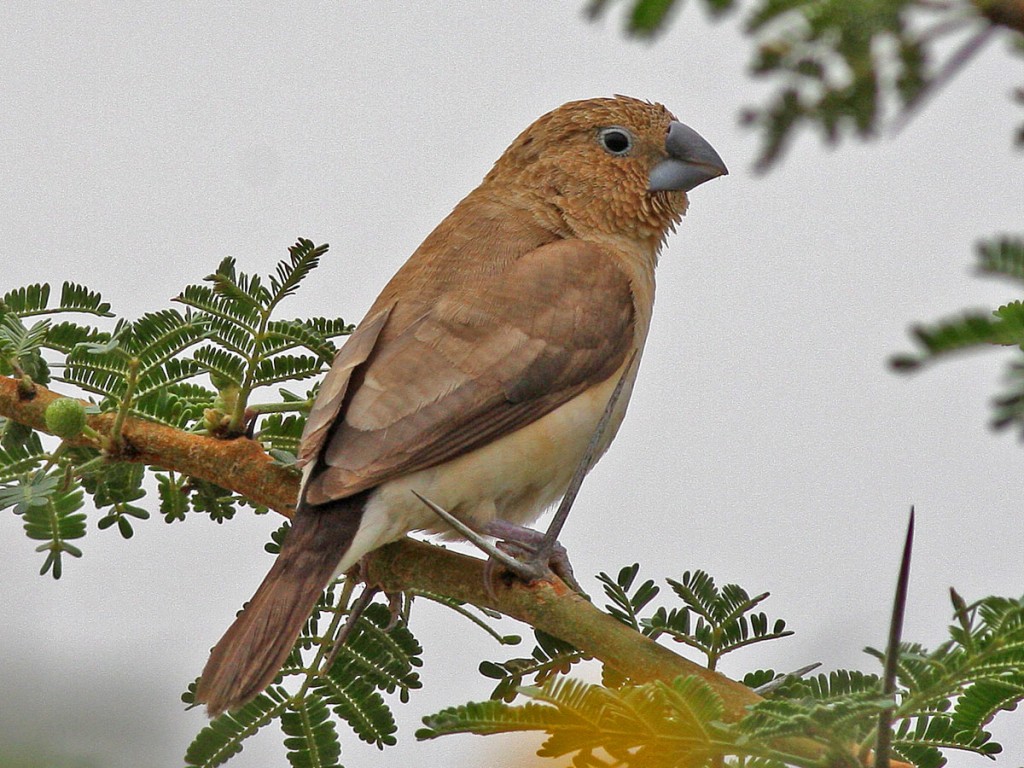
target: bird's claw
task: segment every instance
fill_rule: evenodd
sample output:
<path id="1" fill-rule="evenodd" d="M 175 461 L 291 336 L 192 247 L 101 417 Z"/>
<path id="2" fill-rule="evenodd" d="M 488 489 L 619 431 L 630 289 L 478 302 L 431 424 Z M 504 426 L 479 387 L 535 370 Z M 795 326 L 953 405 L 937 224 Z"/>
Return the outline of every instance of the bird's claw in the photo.
<path id="1" fill-rule="evenodd" d="M 481 532 L 469 526 L 439 505 L 413 490 L 416 497 L 448 524 L 488 556 L 485 568 L 485 588 L 489 597 L 495 601 L 494 583 L 500 568 L 511 573 L 527 583 L 549 579 L 553 576 L 558 576 L 574 590 L 583 594 L 573 575 L 565 549 L 556 542 L 548 543 L 545 534 L 498 520 L 493 521 Z M 487 536 L 494 536 L 500 540 L 492 543 Z"/>
<path id="2" fill-rule="evenodd" d="M 558 577 L 574 591 L 586 597 L 586 594 L 576 580 L 565 547 L 547 534 L 500 520 L 494 520 L 485 526 L 484 531 L 497 539 L 496 547 L 517 559 L 521 564 L 540 574 L 537 578 L 546 578 L 553 574 Z"/>

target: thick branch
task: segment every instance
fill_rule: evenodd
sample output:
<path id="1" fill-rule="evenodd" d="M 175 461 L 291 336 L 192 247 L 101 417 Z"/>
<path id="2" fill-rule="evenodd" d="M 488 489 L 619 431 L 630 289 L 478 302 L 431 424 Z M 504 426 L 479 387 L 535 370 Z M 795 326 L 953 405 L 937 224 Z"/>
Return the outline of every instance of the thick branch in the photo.
<path id="1" fill-rule="evenodd" d="M 215 483 L 244 495 L 255 503 L 264 505 L 287 516 L 291 515 L 298 488 L 298 476 L 274 462 L 258 443 L 245 438 L 225 440 L 195 434 L 139 419 L 127 418 L 123 426 L 124 445 L 116 460 L 143 463 Z M 20 393 L 17 379 L 0 376 L 0 415 L 46 433 L 44 413 L 49 404 L 62 396 L 36 384 L 32 397 L 26 398 Z M 113 412 L 89 416 L 87 424 L 102 435 L 109 435 L 115 419 Z M 87 437 L 74 442 L 88 444 Z"/>
<path id="2" fill-rule="evenodd" d="M 745 686 L 678 655 L 610 617 L 557 580 L 527 585 L 517 581 L 497 588 L 493 600 L 484 587 L 484 562 L 408 538 L 377 550 L 368 560 L 367 579 L 390 592 L 419 589 L 438 593 L 495 610 L 560 638 L 638 682 L 657 680 L 670 681 L 682 675 L 695 675 L 703 679 L 722 697 L 729 720 L 738 720 L 760 697 Z M 274 463 L 256 442 L 246 439 L 220 440 L 129 417 L 123 427 L 125 450 L 116 460 L 141 462 L 213 482 L 289 516 L 298 490 L 298 477 Z M 44 412 L 48 404 L 61 396 L 37 384 L 31 398 L 19 394 L 18 380 L 0 375 L 0 416 L 46 432 Z M 821 745 L 796 739 L 785 743 L 792 752 L 811 757 L 821 757 Z M 89 417 L 89 426 L 107 436 L 113 424 L 113 413 Z"/>
<path id="3" fill-rule="evenodd" d="M 369 562 L 367 573 L 369 582 L 392 592 L 410 589 L 427 590 L 502 612 L 570 643 L 638 682 L 661 680 L 670 681 L 682 675 L 696 675 L 710 684 L 722 698 L 730 719 L 738 719 L 746 713 L 746 707 L 761 700 L 751 689 L 678 655 L 604 613 L 560 581 L 538 581 L 528 585 L 515 581 L 510 586 L 497 585 L 494 599 L 488 596 L 485 586 L 484 561 L 413 540 L 404 540 L 377 550 Z"/>
<path id="4" fill-rule="evenodd" d="M 499 589 L 493 601 L 484 590 L 483 561 L 427 544 L 405 539 L 379 551 L 369 564 L 369 578 L 389 591 L 420 589 L 441 593 L 471 603 L 489 607 L 559 637 L 637 681 L 670 680 L 684 674 L 696 674 L 711 684 L 722 696 L 732 717 L 742 716 L 746 707 L 760 698 L 744 686 L 685 659 L 619 623 L 558 582 L 540 582 L 527 586 L 515 581 L 514 586 Z M 298 477 L 273 462 L 256 442 L 243 438 L 222 440 L 190 433 L 130 417 L 124 424 L 125 450 L 118 460 L 141 462 L 204 479 L 230 489 L 289 516 L 298 487 Z M 27 399 L 19 395 L 18 380 L 0 376 L 0 415 L 45 432 L 44 412 L 48 404 L 61 396 L 37 384 L 34 396 Z M 89 417 L 89 425 L 101 434 L 108 435 L 114 419 L 112 413 Z"/>

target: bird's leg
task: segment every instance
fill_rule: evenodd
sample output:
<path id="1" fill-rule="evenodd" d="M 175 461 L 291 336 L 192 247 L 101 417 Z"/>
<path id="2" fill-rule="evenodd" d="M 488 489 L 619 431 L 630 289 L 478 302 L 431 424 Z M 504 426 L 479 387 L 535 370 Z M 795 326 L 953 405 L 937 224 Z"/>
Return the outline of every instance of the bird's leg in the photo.
<path id="1" fill-rule="evenodd" d="M 483 532 L 497 539 L 496 546 L 502 551 L 514 557 L 520 562 L 533 560 L 543 565 L 560 578 L 572 589 L 581 595 L 587 596 L 576 580 L 565 548 L 556 540 L 551 545 L 546 544 L 547 534 L 531 528 L 521 526 L 502 520 L 492 520 L 483 527 Z M 545 559 L 536 554 L 543 545 L 548 553 Z M 494 562 L 489 560 L 489 565 L 493 569 Z"/>
<path id="2" fill-rule="evenodd" d="M 536 567 L 549 567 L 565 581 L 572 588 L 581 594 L 585 594 L 574 579 L 565 548 L 557 541 L 585 477 L 598 458 L 599 447 L 633 366 L 637 354 L 635 350 L 630 356 L 597 424 L 585 451 L 572 477 L 560 504 L 545 533 L 539 536 L 529 561 Z M 501 522 L 493 520 L 492 525 Z"/>
<path id="3" fill-rule="evenodd" d="M 595 461 L 603 437 L 636 357 L 635 351 L 630 357 L 624 370 L 612 393 L 559 506 L 547 530 L 543 533 L 498 519 L 490 521 L 478 532 L 435 503 L 415 491 L 414 495 L 459 533 L 489 556 L 484 577 L 488 593 L 494 599 L 493 584 L 494 570 L 499 564 L 528 583 L 556 574 L 579 594 L 585 594 L 575 580 L 565 549 L 557 540 L 585 477 Z M 485 537 L 492 536 L 500 539 L 495 545 Z"/>
<path id="4" fill-rule="evenodd" d="M 489 556 L 490 560 L 495 561 L 527 582 L 533 581 L 543 578 L 547 575 L 547 568 L 533 568 L 533 564 L 521 561 L 503 551 L 488 539 L 486 534 L 477 531 L 429 499 L 412 490 L 414 495 L 443 520 L 459 533 Z"/>

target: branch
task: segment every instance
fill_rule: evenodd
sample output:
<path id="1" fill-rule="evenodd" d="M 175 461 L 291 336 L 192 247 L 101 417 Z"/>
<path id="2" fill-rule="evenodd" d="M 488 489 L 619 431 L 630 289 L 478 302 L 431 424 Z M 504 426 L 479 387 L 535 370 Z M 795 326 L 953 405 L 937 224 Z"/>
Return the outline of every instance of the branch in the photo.
<path id="1" fill-rule="evenodd" d="M 973 0 L 974 5 L 980 14 L 993 23 L 1016 31 L 1024 34 L 1024 0 Z"/>
<path id="2" fill-rule="evenodd" d="M 237 492 L 286 516 L 291 515 L 298 490 L 298 477 L 291 471 L 275 463 L 257 442 L 245 438 L 221 439 L 191 433 L 140 419 L 125 418 L 122 430 L 123 444 L 112 460 L 150 465 L 208 481 Z M 31 396 L 21 393 L 18 379 L 0 375 L 0 416 L 23 424 L 41 432 L 47 432 L 44 415 L 47 405 L 63 396 L 35 383 Z M 89 416 L 86 423 L 101 435 L 110 436 L 117 415 L 112 412 Z M 68 441 L 80 445 L 93 445 L 87 437 Z"/>
<path id="3" fill-rule="evenodd" d="M 744 685 L 686 659 L 605 614 L 559 580 L 498 586 L 491 598 L 485 588 L 484 561 L 406 538 L 377 550 L 367 559 L 366 574 L 369 582 L 393 593 L 413 589 L 430 591 L 492 609 L 556 636 L 640 683 L 655 680 L 670 681 L 682 675 L 696 675 L 709 684 L 722 699 L 728 720 L 739 720 L 762 698 Z M 257 443 L 246 438 L 217 439 L 130 417 L 123 424 L 124 447 L 114 460 L 144 463 L 209 481 L 241 494 L 289 517 L 299 488 L 296 474 L 275 464 Z M 31 396 L 19 392 L 19 379 L 0 376 L 0 415 L 45 433 L 45 406 L 62 396 L 36 384 Z M 794 753 L 816 758 L 822 756 L 822 746 L 807 740 L 787 740 L 786 746 Z M 108 413 L 88 417 L 89 426 L 102 435 L 110 435 L 116 414 Z"/>
<path id="4" fill-rule="evenodd" d="M 413 588 L 438 592 L 467 602 L 492 608 L 559 637 L 640 682 L 656 679 L 672 680 L 682 674 L 696 674 L 709 682 L 725 698 L 728 711 L 739 718 L 747 706 L 760 700 L 750 689 L 696 664 L 647 639 L 594 607 L 559 581 L 499 588 L 493 601 L 484 590 L 483 561 L 412 540 L 404 540 L 383 549 L 369 563 L 369 578 L 391 593 Z M 198 435 L 136 418 L 127 418 L 123 424 L 124 448 L 115 460 L 145 463 L 216 483 L 290 517 L 298 489 L 297 475 L 275 464 L 256 442 L 243 437 L 227 440 Z M 31 398 L 20 395 L 17 379 L 0 376 L 0 415 L 46 433 L 44 413 L 48 404 L 62 396 L 36 384 Z M 109 435 L 116 415 L 108 413 L 90 416 L 87 424 L 102 435 Z"/>
<path id="5" fill-rule="evenodd" d="M 485 588 L 484 561 L 411 539 L 406 539 L 378 549 L 368 561 L 367 579 L 387 592 L 411 589 L 429 590 L 479 606 L 492 608 L 570 643 L 585 653 L 599 659 L 638 683 L 660 680 L 670 681 L 682 675 L 696 675 L 711 685 L 722 698 L 730 721 L 746 715 L 746 708 L 762 698 L 745 686 L 682 657 L 603 612 L 559 580 L 524 583 L 517 580 L 508 585 L 498 584 L 492 599 Z"/>

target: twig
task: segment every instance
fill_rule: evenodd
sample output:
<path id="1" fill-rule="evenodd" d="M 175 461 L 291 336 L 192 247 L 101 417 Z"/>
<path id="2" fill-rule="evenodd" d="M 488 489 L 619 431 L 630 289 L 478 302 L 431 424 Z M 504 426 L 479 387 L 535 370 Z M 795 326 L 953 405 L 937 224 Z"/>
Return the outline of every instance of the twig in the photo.
<path id="1" fill-rule="evenodd" d="M 965 42 L 947 61 L 940 70 L 905 106 L 902 111 L 897 117 L 891 129 L 891 134 L 895 135 L 902 131 L 929 98 L 940 89 L 945 86 L 968 61 L 981 50 L 984 45 L 993 35 L 997 28 L 994 24 L 988 24 L 985 28 Z"/>

